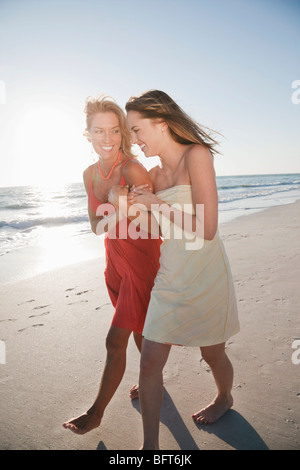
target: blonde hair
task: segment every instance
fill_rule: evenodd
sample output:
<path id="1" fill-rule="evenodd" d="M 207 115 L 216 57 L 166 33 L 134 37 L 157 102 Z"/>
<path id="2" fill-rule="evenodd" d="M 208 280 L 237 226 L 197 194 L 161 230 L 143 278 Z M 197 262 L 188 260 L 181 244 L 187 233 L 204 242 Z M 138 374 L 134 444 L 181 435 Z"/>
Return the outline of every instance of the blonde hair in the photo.
<path id="1" fill-rule="evenodd" d="M 126 117 L 124 112 L 118 105 L 113 98 L 107 95 L 101 95 L 97 98 L 89 97 L 87 98 L 84 110 L 86 117 L 86 128 L 84 134 L 86 137 L 90 138 L 90 130 L 92 122 L 93 116 L 97 113 L 113 112 L 117 116 L 121 133 L 122 138 L 121 145 L 121 149 L 124 155 L 128 157 L 135 158 L 135 155 L 132 154 L 131 147 L 132 146 L 130 133 L 126 125 Z"/>
<path id="2" fill-rule="evenodd" d="M 194 143 L 203 145 L 209 149 L 212 154 L 219 153 L 214 147 L 219 143 L 213 138 L 197 123 L 187 115 L 173 99 L 164 92 L 159 90 L 150 90 L 137 97 L 131 97 L 126 104 L 125 108 L 127 112 L 131 111 L 137 111 L 145 118 L 155 120 L 159 119 L 167 123 L 171 135 L 174 140 L 179 143 L 188 145 Z M 210 129 L 205 128 L 211 133 Z"/>

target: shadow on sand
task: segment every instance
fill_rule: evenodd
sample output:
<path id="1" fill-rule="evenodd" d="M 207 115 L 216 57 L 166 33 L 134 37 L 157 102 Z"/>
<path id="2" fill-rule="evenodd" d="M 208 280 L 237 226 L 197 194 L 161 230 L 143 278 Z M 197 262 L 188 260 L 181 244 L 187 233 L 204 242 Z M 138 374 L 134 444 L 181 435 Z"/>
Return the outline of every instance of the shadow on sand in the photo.
<path id="1" fill-rule="evenodd" d="M 236 410 L 229 410 L 219 421 L 211 425 L 194 425 L 203 433 L 214 434 L 220 439 L 229 445 L 234 449 L 239 450 L 269 450 L 267 446 L 263 440 L 247 420 L 242 417 Z M 164 396 L 164 401 L 161 413 L 160 421 L 171 431 L 181 450 L 200 450 L 199 446 L 192 436 L 180 415 L 169 393 L 165 389 Z M 133 400 L 132 404 L 135 409 L 140 412 L 139 400 Z"/>
<path id="2" fill-rule="evenodd" d="M 100 441 L 98 445 L 96 450 L 107 450 L 107 449 L 103 441 Z"/>
<path id="3" fill-rule="evenodd" d="M 196 442 L 185 424 L 171 398 L 168 392 L 164 388 L 164 400 L 161 412 L 160 420 L 170 431 L 173 435 L 179 446 L 183 450 L 200 450 Z M 132 400 L 132 404 L 135 409 L 140 413 L 140 406 L 139 401 L 137 398 L 136 400 Z"/>
<path id="4" fill-rule="evenodd" d="M 214 434 L 219 438 L 236 450 L 269 450 L 268 446 L 265 443 L 258 433 L 246 419 L 242 417 L 242 415 L 236 411 L 231 409 L 216 423 L 209 425 L 198 425 L 195 423 L 196 427 L 203 432 L 210 434 Z"/>

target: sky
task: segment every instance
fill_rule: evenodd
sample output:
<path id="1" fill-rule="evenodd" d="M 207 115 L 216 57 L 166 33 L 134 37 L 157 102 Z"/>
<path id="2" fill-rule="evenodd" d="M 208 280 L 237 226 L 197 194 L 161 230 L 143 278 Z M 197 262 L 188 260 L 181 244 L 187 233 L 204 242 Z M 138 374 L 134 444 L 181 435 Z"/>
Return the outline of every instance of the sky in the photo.
<path id="1" fill-rule="evenodd" d="M 85 120 L 83 111 L 86 98 L 104 93 L 113 97 L 123 109 L 129 97 L 151 89 L 165 90 L 196 122 L 218 131 L 221 155 L 215 157 L 216 176 L 229 175 L 279 173 L 300 173 L 300 0 L 0 0 L 0 186 L 11 186 L 35 184 L 45 185 L 81 181 L 83 171 L 93 160 L 90 144 L 84 139 Z"/>

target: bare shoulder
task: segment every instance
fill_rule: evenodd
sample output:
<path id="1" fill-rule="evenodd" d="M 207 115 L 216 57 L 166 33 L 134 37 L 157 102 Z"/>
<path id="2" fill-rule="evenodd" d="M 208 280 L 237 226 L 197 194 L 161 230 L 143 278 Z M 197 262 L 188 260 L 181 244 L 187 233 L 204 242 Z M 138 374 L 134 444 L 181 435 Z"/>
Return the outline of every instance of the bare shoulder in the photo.
<path id="1" fill-rule="evenodd" d="M 123 174 L 125 178 L 127 184 L 132 185 L 147 184 L 151 184 L 151 181 L 149 175 L 147 171 L 141 163 L 136 159 L 132 158 L 127 162 L 126 163 L 123 168 Z"/>
<path id="2" fill-rule="evenodd" d="M 125 162 L 123 169 L 124 167 L 124 170 L 130 168 L 128 169 L 135 168 L 137 167 L 135 166 L 139 166 L 143 168 L 143 167 L 137 158 L 132 158 L 134 157 L 130 158 Z"/>
<path id="3" fill-rule="evenodd" d="M 91 175 L 94 165 L 95 164 L 91 164 L 90 166 L 86 168 L 83 172 L 83 178 L 85 178 Z"/>
<path id="4" fill-rule="evenodd" d="M 185 161 L 186 167 L 191 177 L 195 172 L 201 171 L 203 175 L 206 171 L 214 173 L 214 169 L 213 156 L 209 149 L 203 145 L 195 144 L 190 147 L 187 151 L 185 155 Z"/>
<path id="5" fill-rule="evenodd" d="M 138 174 L 147 173 L 147 171 L 143 166 L 137 159 L 133 158 L 131 158 L 124 164 L 123 169 L 124 176 L 128 176 Z"/>
<path id="6" fill-rule="evenodd" d="M 208 148 L 206 146 L 198 144 L 195 144 L 190 146 L 187 150 L 185 154 L 185 159 L 187 163 L 191 163 L 199 161 L 203 162 L 205 161 L 213 163 L 213 158 L 212 154 Z"/>

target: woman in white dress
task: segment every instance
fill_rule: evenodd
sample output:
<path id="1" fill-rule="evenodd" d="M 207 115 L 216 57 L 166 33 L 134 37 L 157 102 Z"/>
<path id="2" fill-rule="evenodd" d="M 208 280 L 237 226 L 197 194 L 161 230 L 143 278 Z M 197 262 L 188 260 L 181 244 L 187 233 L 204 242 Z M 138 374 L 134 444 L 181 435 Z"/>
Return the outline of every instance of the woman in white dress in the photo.
<path id="1" fill-rule="evenodd" d="M 199 346 L 203 358 L 211 368 L 217 387 L 216 397 L 209 405 L 194 414 L 193 418 L 197 423 L 208 424 L 217 421 L 232 405 L 233 367 L 225 352 L 225 342 L 239 331 L 239 326 L 234 288 L 228 260 L 218 233 L 218 199 L 213 160 L 216 142 L 198 125 L 163 91 L 153 90 L 132 98 L 126 104 L 127 122 L 135 143 L 139 145 L 146 157 L 159 156 L 162 163 L 149 171 L 153 186 L 153 193 L 142 186 L 133 189 L 129 197 L 131 203 L 143 205 L 160 224 L 164 240 L 161 246 L 160 266 L 151 295 L 144 328 L 139 387 L 139 394 L 143 421 L 144 439 L 142 449 L 159 449 L 159 420 L 163 397 L 163 371 L 172 345 Z M 180 227 L 182 236 L 177 235 Z"/>

